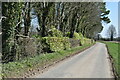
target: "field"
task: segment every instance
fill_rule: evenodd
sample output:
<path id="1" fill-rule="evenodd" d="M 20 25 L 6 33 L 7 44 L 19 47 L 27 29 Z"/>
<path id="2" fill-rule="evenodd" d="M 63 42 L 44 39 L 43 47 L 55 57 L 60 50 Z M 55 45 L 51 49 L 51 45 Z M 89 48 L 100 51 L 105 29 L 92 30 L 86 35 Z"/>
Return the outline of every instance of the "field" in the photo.
<path id="1" fill-rule="evenodd" d="M 109 53 L 112 57 L 113 58 L 113 62 L 115 69 L 116 73 L 117 71 L 118 76 L 120 76 L 120 50 L 119 52 L 120 43 L 112 42 L 103 42 L 107 45 Z"/>

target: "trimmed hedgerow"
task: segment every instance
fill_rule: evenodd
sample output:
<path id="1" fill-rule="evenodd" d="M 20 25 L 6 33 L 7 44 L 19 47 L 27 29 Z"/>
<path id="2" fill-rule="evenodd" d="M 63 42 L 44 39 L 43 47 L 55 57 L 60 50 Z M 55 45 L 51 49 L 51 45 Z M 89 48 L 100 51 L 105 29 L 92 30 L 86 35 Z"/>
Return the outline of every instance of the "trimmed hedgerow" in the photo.
<path id="1" fill-rule="evenodd" d="M 73 37 L 74 38 L 70 39 L 70 43 L 72 44 L 72 47 L 80 45 L 90 44 L 94 42 L 95 41 L 90 40 L 92 39 L 85 38 L 82 34 L 83 33 L 80 33 L 74 32 Z M 67 32 L 66 35 L 68 38 L 70 36 L 70 32 Z M 79 42 L 78 43 L 78 41 L 79 41 Z M 76 44 L 76 45 L 75 46 L 75 44 Z"/>
<path id="2" fill-rule="evenodd" d="M 81 36 L 79 38 L 82 46 L 83 44 L 84 46 L 84 37 L 81 32 L 80 34 L 79 32 L 79 36 Z"/>
<path id="3" fill-rule="evenodd" d="M 74 33 L 73 38 L 76 39 L 80 39 L 80 37 L 79 33 L 75 32 Z"/>
<path id="4" fill-rule="evenodd" d="M 70 49 L 70 45 L 69 38 L 67 37 L 65 37 L 63 38 L 64 50 L 66 50 Z"/>
<path id="5" fill-rule="evenodd" d="M 71 45 L 70 46 L 71 48 L 79 46 L 81 46 L 80 39 L 76 39 L 70 38 L 69 41 Z"/>
<path id="6" fill-rule="evenodd" d="M 87 44 L 91 44 L 92 43 L 91 39 L 85 38 L 83 38 L 83 43 L 82 41 L 83 45 Z"/>
<path id="7" fill-rule="evenodd" d="M 56 37 L 43 37 L 42 39 L 42 43 L 44 46 L 43 50 L 46 52 L 54 52 L 62 50 L 65 50 L 70 48 L 69 38 L 65 37 L 60 37 L 62 38 Z"/>
<path id="8" fill-rule="evenodd" d="M 68 50 L 64 50 L 56 52 L 49 54 L 43 54 L 32 57 L 29 57 L 19 61 L 14 62 L 10 62 L 5 64 L 0 65 L 2 66 L 2 74 L 0 74 L 2 77 L 7 78 L 13 78 L 26 76 L 26 72 L 27 74 L 29 70 L 29 74 L 33 73 L 32 71 L 36 69 L 40 69 L 38 68 L 43 69 L 46 65 L 50 65 L 52 64 L 56 61 L 59 61 L 66 58 L 68 56 L 70 56 L 76 53 L 81 51 L 90 46 L 94 44 L 85 44 L 87 45 L 72 48 Z"/>
<path id="9" fill-rule="evenodd" d="M 63 37 L 63 33 L 59 30 L 53 27 L 53 28 L 48 31 L 48 36 L 51 37 Z"/>

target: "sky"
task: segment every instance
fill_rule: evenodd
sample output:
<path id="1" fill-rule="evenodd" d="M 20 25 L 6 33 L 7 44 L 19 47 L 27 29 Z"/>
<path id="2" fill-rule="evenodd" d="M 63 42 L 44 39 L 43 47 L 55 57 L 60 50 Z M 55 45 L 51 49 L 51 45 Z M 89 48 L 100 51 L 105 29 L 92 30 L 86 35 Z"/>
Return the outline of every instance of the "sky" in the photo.
<path id="1" fill-rule="evenodd" d="M 108 15 L 109 19 L 110 17 L 111 23 L 107 24 L 104 23 L 102 24 L 104 27 L 101 33 L 102 37 L 107 37 L 106 33 L 107 35 L 107 30 L 112 23 L 115 27 L 117 32 L 117 35 L 115 36 L 118 36 L 118 2 L 106 2 L 106 6 L 107 10 L 110 10 L 110 14 Z"/>

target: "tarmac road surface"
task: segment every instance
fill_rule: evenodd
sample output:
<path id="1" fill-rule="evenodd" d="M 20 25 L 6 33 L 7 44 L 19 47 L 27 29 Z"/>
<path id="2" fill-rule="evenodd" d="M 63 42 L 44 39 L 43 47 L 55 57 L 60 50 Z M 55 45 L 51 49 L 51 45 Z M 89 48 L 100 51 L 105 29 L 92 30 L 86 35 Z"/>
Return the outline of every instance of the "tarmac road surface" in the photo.
<path id="1" fill-rule="evenodd" d="M 111 65 L 109 59 L 109 58 L 105 44 L 97 42 L 95 45 L 84 51 L 68 59 L 57 64 L 53 67 L 52 67 L 43 73 L 42 74 L 38 74 L 32 77 L 37 78 L 113 78 L 111 69 Z"/>

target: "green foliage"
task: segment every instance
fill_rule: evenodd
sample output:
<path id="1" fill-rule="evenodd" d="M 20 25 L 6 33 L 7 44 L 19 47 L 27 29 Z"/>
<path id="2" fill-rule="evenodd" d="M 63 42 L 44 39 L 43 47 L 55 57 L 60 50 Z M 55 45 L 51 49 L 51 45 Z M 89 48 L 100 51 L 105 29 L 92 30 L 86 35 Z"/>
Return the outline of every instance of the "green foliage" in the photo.
<path id="1" fill-rule="evenodd" d="M 19 58 L 21 58 L 22 59 L 29 56 L 35 56 L 37 52 L 36 49 L 37 51 L 37 47 L 35 42 L 36 40 L 32 38 L 19 38 L 18 43 L 19 49 L 16 50 L 19 50 L 19 56 L 18 54 Z"/>
<path id="2" fill-rule="evenodd" d="M 53 28 L 49 30 L 48 35 L 50 37 L 63 37 L 63 33 L 57 29 L 53 27 L 51 27 Z"/>
<path id="3" fill-rule="evenodd" d="M 64 50 L 66 50 L 70 49 L 70 45 L 69 38 L 67 37 L 63 37 L 63 41 L 62 41 L 64 46 Z"/>
<path id="4" fill-rule="evenodd" d="M 71 38 L 70 42 L 72 46 L 70 47 L 74 46 L 73 47 L 78 45 L 81 44 L 79 45 L 91 44 L 91 39 L 86 38 L 81 34 L 83 33 L 79 33 L 75 32 L 74 31 L 73 40 Z M 66 36 L 69 36 L 70 34 L 70 32 L 68 32 L 67 31 Z M 78 41 L 79 39 L 79 43 Z"/>
<path id="5" fill-rule="evenodd" d="M 15 60 L 16 53 L 16 49 L 17 45 L 16 47 L 17 44 L 16 35 L 19 31 L 20 27 L 19 30 L 17 27 L 20 25 L 16 26 L 21 18 L 22 9 L 23 7 L 23 3 L 15 2 L 6 2 L 2 3 L 2 16 L 5 16 L 6 18 L 2 20 L 2 32 L 3 34 L 1 35 L 5 37 L 2 37 L 3 42 L 2 45 L 3 48 L 2 53 L 3 54 L 2 57 L 2 61 L 8 62 L 6 61 L 11 61 Z"/>
<path id="6" fill-rule="evenodd" d="M 81 40 L 84 36 L 83 37 L 82 33 L 79 33 L 80 38 Z"/>
<path id="7" fill-rule="evenodd" d="M 43 46 L 42 42 L 42 38 L 41 37 L 37 37 L 36 40 L 35 44 L 36 43 L 37 50 L 37 54 L 45 53 L 43 51 L 44 44 Z"/>
<path id="8" fill-rule="evenodd" d="M 5 42 L 7 43 L 2 46 L 5 47 L 1 50 L 3 51 L 2 56 L 2 62 L 7 62 L 15 60 L 15 56 L 13 48 L 15 49 L 14 46 L 14 41 L 9 38 L 7 42 Z"/>
<path id="9" fill-rule="evenodd" d="M 76 39 L 70 38 L 69 41 L 71 45 L 71 48 L 81 46 L 81 42 L 80 39 Z"/>
<path id="10" fill-rule="evenodd" d="M 69 37 L 70 36 L 70 32 L 66 32 L 65 35 L 65 36 Z"/>
<path id="11" fill-rule="evenodd" d="M 110 23 L 111 21 L 107 15 L 110 13 L 110 10 L 107 10 L 105 6 L 107 4 L 105 3 L 101 3 L 101 5 L 102 5 L 100 9 L 102 14 L 101 15 L 101 20 L 107 23 Z"/>
<path id="12" fill-rule="evenodd" d="M 80 34 L 79 32 L 79 34 L 80 38 L 79 36 L 81 43 L 81 45 L 84 45 L 84 37 L 81 32 Z"/>
<path id="13" fill-rule="evenodd" d="M 52 38 L 46 38 L 42 40 L 44 42 L 42 43 L 41 41 L 37 40 L 36 44 L 37 44 L 37 51 L 39 53 L 41 53 L 42 49 L 44 49 L 47 51 L 59 51 L 65 49 L 70 48 L 70 44 L 74 45 L 78 45 L 78 41 L 82 42 L 82 44 L 89 44 L 90 42 L 90 40 L 83 37 L 83 35 L 87 37 L 90 37 L 94 35 L 94 32 L 98 32 L 102 30 L 101 20 L 108 22 L 106 23 L 110 22 L 110 21 L 107 15 L 111 12 L 109 10 L 107 11 L 105 7 L 105 3 L 66 3 L 62 2 L 54 3 L 54 2 L 38 3 L 22 2 L 24 3 L 18 2 L 6 2 L 2 3 L 2 16 L 4 16 L 7 18 L 2 20 L 2 36 L 5 36 L 2 38 L 3 42 L 2 45 L 3 51 L 2 55 L 3 54 L 2 58 L 5 59 L 10 58 L 12 56 L 13 61 L 14 59 L 14 58 L 20 54 L 25 54 L 26 56 L 30 54 L 32 49 L 34 49 L 36 46 L 31 46 L 32 42 L 25 40 L 25 45 L 24 42 L 21 44 L 19 42 L 19 36 L 17 35 L 24 35 L 30 37 L 32 36 L 28 35 L 31 21 L 31 19 L 35 18 L 35 16 L 38 16 L 38 21 L 40 28 L 37 28 L 38 34 L 43 37 L 54 37 Z M 66 35 L 69 37 L 73 38 L 75 39 L 71 40 L 71 44 L 68 39 L 68 38 L 63 38 L 63 33 L 65 36 L 65 33 L 68 32 Z M 30 17 L 30 12 L 32 8 L 34 17 Z M 24 28 L 22 32 L 21 30 L 21 24 L 24 24 Z M 34 38 L 39 38 L 39 36 L 37 35 L 33 35 Z M 34 50 L 32 52 L 36 54 Z M 54 25 L 57 27 L 52 26 L 50 25 Z M 27 44 L 27 42 L 30 43 L 31 43 L 31 44 Z M 43 45 L 40 46 L 41 42 Z M 83 34 L 78 34 L 80 32 Z M 25 49 L 20 49 L 23 47 Z M 30 51 L 29 49 L 31 48 L 31 50 Z M 8 59 L 8 60 L 9 61 L 11 59 Z M 21 20 L 25 19 L 24 20 L 24 21 Z M 20 23 L 20 24 L 17 23 L 21 22 Z M 33 45 L 35 45 L 34 42 Z"/>
<path id="14" fill-rule="evenodd" d="M 42 38 L 42 42 L 44 45 L 44 50 L 48 51 L 46 52 L 51 51 L 58 51 L 66 49 L 69 49 L 70 47 L 69 38 L 65 37 L 57 38 L 59 37 L 44 37 Z"/>
<path id="15" fill-rule="evenodd" d="M 36 34 L 33 34 L 32 37 L 35 38 L 40 38 L 40 35 Z"/>
<path id="16" fill-rule="evenodd" d="M 74 32 L 73 37 L 75 39 L 80 39 L 81 36 L 78 34 L 80 33 Z M 67 32 L 66 35 L 68 38 L 70 36 L 70 32 Z"/>
<path id="17" fill-rule="evenodd" d="M 80 37 L 79 33 L 75 32 L 74 33 L 73 38 L 78 39 L 80 39 Z"/>
<path id="18" fill-rule="evenodd" d="M 91 44 L 91 39 L 85 38 L 84 37 L 82 43 L 83 45 L 87 44 Z"/>
<path id="19" fill-rule="evenodd" d="M 83 45 L 87 44 L 91 44 L 91 39 L 86 38 L 81 34 L 83 33 L 80 33 L 74 32 L 74 37 L 72 38 L 79 39 L 81 44 Z"/>
<path id="20" fill-rule="evenodd" d="M 81 51 L 86 48 L 92 45 L 93 44 L 88 44 L 90 45 L 86 45 L 77 47 L 67 50 L 65 50 L 49 54 L 43 54 L 36 56 L 32 58 L 27 58 L 20 61 L 5 63 L 7 64 L 2 64 L 2 77 L 6 78 L 13 77 L 11 78 L 21 77 L 21 75 L 24 76 L 26 72 L 30 71 L 31 70 L 39 68 L 39 69 L 44 67 L 47 65 L 45 64 L 50 65 L 59 60 L 59 61 L 66 58 L 66 56 L 70 56 L 80 51 Z"/>

